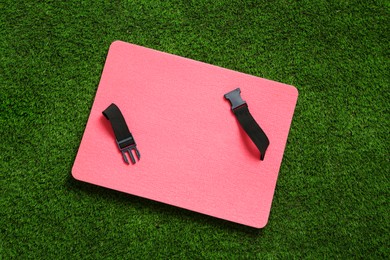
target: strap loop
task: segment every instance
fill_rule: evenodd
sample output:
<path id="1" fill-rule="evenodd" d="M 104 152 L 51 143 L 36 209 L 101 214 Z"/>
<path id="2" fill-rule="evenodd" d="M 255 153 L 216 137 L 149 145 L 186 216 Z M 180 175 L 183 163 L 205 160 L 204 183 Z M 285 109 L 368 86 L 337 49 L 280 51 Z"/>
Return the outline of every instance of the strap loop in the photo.
<path id="1" fill-rule="evenodd" d="M 126 156 L 127 151 L 133 164 L 135 163 L 135 159 L 132 153 L 133 149 L 139 161 L 140 157 L 140 154 L 136 146 L 135 140 L 129 130 L 125 120 L 121 112 L 117 106 L 113 103 L 102 112 L 105 117 L 109 120 L 113 129 L 118 147 L 122 154 L 124 160 L 128 165 L 129 162 Z"/>
<path id="2" fill-rule="evenodd" d="M 241 91 L 240 88 L 238 88 L 224 95 L 224 97 L 230 101 L 232 106 L 232 110 L 241 126 L 251 139 L 256 146 L 260 152 L 260 160 L 264 160 L 265 154 L 270 142 L 268 138 L 264 132 L 252 116 L 249 111 L 247 103 L 243 100 L 240 95 Z"/>

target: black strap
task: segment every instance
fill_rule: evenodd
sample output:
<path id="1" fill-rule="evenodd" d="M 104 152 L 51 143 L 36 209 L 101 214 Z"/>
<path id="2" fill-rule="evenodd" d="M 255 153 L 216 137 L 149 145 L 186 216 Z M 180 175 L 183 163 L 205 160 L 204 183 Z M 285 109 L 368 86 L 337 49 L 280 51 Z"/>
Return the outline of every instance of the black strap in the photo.
<path id="1" fill-rule="evenodd" d="M 129 163 L 125 154 L 127 152 L 129 153 L 132 163 L 136 163 L 134 157 L 132 154 L 132 150 L 134 150 L 139 160 L 140 158 L 140 154 L 136 146 L 135 140 L 129 130 L 125 120 L 119 108 L 113 103 L 102 112 L 105 117 L 109 120 L 113 129 L 118 147 L 121 151 L 125 162 Z"/>
<path id="2" fill-rule="evenodd" d="M 267 149 L 269 144 L 269 140 L 264 132 L 254 119 L 250 113 L 247 104 L 245 104 L 233 110 L 234 113 L 236 117 L 240 124 L 251 139 L 260 151 L 260 160 L 264 160 L 265 153 Z"/>
<path id="3" fill-rule="evenodd" d="M 230 100 L 232 106 L 232 110 L 240 124 L 244 130 L 248 135 L 256 146 L 260 152 L 260 160 L 264 160 L 265 154 L 270 142 L 268 138 L 264 132 L 261 128 L 257 123 L 249 111 L 248 106 L 244 100 L 240 97 L 241 90 L 238 88 L 224 95 L 226 99 Z"/>

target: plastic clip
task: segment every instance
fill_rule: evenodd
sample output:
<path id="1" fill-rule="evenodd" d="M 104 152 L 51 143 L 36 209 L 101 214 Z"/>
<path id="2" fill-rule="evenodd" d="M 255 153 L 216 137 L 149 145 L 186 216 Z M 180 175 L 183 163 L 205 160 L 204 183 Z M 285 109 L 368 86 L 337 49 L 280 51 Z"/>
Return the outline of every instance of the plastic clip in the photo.
<path id="1" fill-rule="evenodd" d="M 122 154 L 124 160 L 128 165 L 129 163 L 129 162 L 126 156 L 126 152 L 128 152 L 130 159 L 133 164 L 136 162 L 134 156 L 132 152 L 134 150 L 135 153 L 139 161 L 140 159 L 140 153 L 136 146 L 136 144 L 133 137 L 132 136 L 130 137 L 120 141 L 116 140 L 117 142 L 118 147 L 120 150 Z"/>
<path id="2" fill-rule="evenodd" d="M 240 88 L 238 88 L 236 89 L 231 91 L 224 95 L 225 99 L 227 99 L 230 101 L 232 110 L 233 110 L 241 106 L 246 104 L 246 102 L 242 99 L 240 95 L 241 91 Z"/>

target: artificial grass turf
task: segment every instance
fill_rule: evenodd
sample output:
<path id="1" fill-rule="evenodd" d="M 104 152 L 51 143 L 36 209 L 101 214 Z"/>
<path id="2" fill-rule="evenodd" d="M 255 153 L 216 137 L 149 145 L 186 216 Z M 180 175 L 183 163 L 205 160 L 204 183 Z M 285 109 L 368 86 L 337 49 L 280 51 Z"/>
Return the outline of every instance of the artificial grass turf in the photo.
<path id="1" fill-rule="evenodd" d="M 389 5 L 382 1 L 280 1 L 116 1 L 100 3 L 93 1 L 5 1 L 1 2 L 0 29 L 0 81 L 1 85 L 0 148 L 1 191 L 0 196 L 0 256 L 5 259 L 16 257 L 21 258 L 246 258 L 303 257 L 314 258 L 389 257 L 388 187 L 389 157 L 388 149 L 389 109 L 388 27 Z M 143 199 L 78 182 L 72 179 L 70 172 L 93 100 L 110 43 L 118 39 L 297 86 L 300 94 L 280 173 L 268 226 L 260 231 Z"/>

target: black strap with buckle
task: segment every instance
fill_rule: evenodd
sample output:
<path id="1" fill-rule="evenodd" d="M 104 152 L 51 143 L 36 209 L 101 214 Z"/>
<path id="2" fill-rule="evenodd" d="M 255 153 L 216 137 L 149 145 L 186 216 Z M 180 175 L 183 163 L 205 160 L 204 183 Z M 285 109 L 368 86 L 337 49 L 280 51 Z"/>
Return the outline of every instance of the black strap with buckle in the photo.
<path id="1" fill-rule="evenodd" d="M 240 95 L 241 91 L 239 87 L 223 96 L 231 102 L 232 110 L 240 124 L 244 130 L 248 135 L 256 146 L 260 152 L 260 160 L 264 160 L 265 154 L 270 142 L 268 138 L 264 132 L 252 116 L 249 111 L 247 103 L 242 99 Z"/>
<path id="2" fill-rule="evenodd" d="M 113 129 L 118 147 L 122 154 L 124 160 L 128 165 L 129 162 L 126 156 L 126 152 L 128 152 L 132 163 L 135 164 L 135 159 L 132 153 L 133 149 L 139 161 L 140 157 L 140 154 L 136 146 L 135 140 L 129 130 L 125 120 L 121 112 L 117 106 L 113 103 L 102 112 L 105 117 L 109 120 Z"/>

